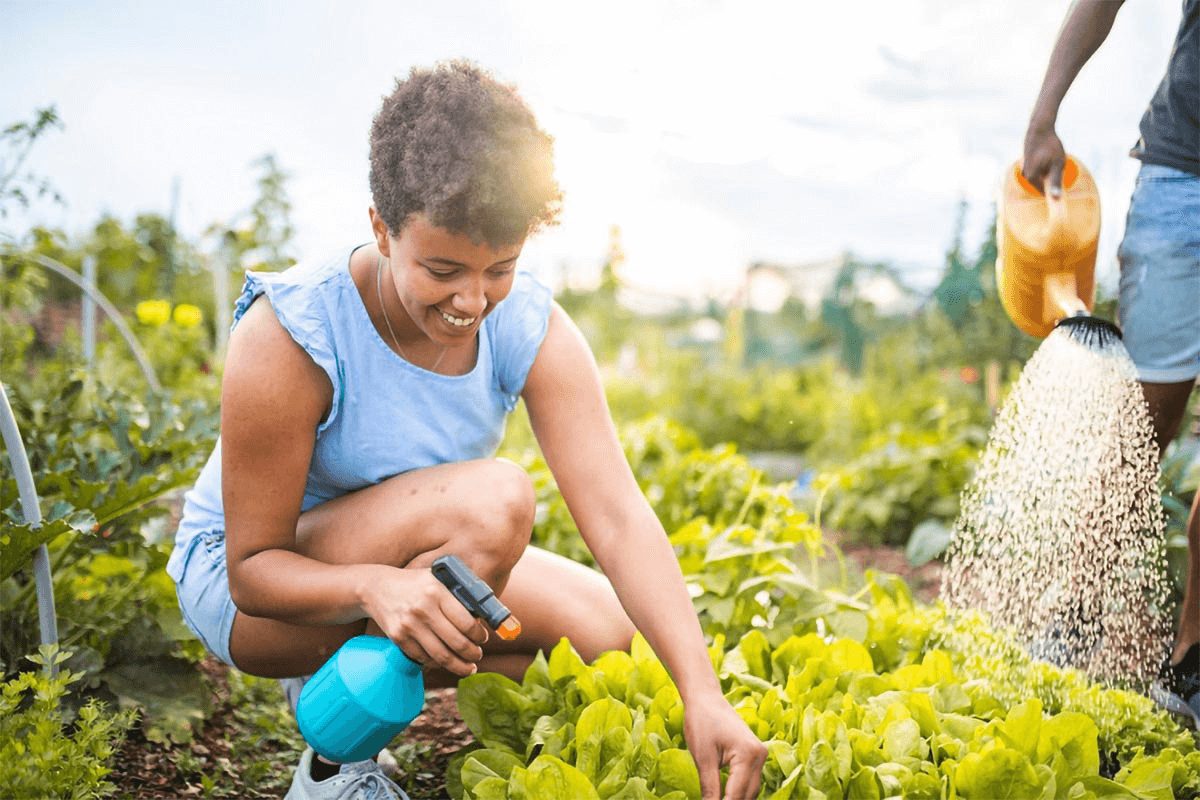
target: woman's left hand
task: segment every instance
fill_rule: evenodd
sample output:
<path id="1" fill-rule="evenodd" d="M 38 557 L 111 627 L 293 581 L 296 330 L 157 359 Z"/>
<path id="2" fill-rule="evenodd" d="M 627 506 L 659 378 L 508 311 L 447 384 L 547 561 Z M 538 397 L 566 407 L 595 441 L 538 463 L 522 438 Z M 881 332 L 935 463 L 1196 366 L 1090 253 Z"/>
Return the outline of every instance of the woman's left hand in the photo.
<path id="1" fill-rule="evenodd" d="M 684 730 L 687 747 L 698 768 L 702 800 L 753 800 L 759 792 L 763 768 L 768 752 L 766 747 L 751 731 L 739 715 L 719 692 L 712 692 L 701 698 L 692 698 L 685 702 Z M 722 797 L 720 771 L 721 767 L 728 767 L 725 791 Z"/>
<path id="2" fill-rule="evenodd" d="M 552 310 L 547 332 L 522 392 L 541 449 L 582 536 L 619 596 L 624 610 L 662 660 L 683 695 L 685 738 L 699 772 L 702 800 L 721 799 L 721 768 L 728 768 L 724 800 L 752 800 L 759 791 L 767 751 L 722 694 L 707 651 L 705 641 L 676 556 L 656 514 L 650 506 L 630 468 L 607 407 L 601 376 L 582 333 L 557 304 Z"/>

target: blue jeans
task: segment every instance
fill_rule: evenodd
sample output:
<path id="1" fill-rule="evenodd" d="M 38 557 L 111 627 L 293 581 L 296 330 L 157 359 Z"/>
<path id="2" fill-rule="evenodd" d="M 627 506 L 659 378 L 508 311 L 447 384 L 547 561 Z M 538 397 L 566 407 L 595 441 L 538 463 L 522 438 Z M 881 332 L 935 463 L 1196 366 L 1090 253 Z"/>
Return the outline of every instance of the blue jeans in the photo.
<path id="1" fill-rule="evenodd" d="M 1129 208 L 1124 236 L 1118 252 L 1120 266 L 1119 319 L 1125 345 L 1144 383 L 1177 383 L 1195 379 L 1200 373 L 1200 176 L 1169 167 L 1143 164 L 1139 172 Z"/>
<path id="2" fill-rule="evenodd" d="M 184 622 L 197 636 L 207 649 L 227 664 L 234 666 L 230 650 L 230 640 L 236 609 L 230 595 L 226 565 L 224 536 L 221 531 L 201 533 L 192 540 L 185 558 L 182 574 L 176 585 L 177 593 Z"/>

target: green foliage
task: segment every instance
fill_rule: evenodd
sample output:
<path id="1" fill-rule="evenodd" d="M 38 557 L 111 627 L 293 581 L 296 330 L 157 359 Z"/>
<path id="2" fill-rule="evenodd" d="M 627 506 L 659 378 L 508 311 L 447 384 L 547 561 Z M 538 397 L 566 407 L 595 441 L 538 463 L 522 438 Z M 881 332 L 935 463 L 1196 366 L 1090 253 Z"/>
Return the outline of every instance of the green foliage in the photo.
<path id="1" fill-rule="evenodd" d="M 780 524 L 801 525 L 806 519 L 795 513 L 785 495 L 785 486 L 767 485 L 763 471 L 754 468 L 730 444 L 704 449 L 694 434 L 678 424 L 659 415 L 621 425 L 619 433 L 627 459 L 642 490 L 668 533 L 700 518 L 719 528 L 735 524 L 750 527 L 766 525 L 768 520 L 782 520 Z M 522 465 L 530 475 L 537 493 L 537 511 L 532 540 L 540 546 L 592 566 L 595 562 L 584 544 L 548 468 L 529 435 L 514 425 L 501 452 Z"/>
<path id="2" fill-rule="evenodd" d="M 169 738 L 186 737 L 203 708 L 194 668 L 180 645 L 194 640 L 181 623 L 173 584 L 163 569 L 171 546 L 161 533 L 168 509 L 160 500 L 192 482 L 216 439 L 216 406 L 200 399 L 177 401 L 169 395 L 148 393 L 138 385 L 102 385 L 78 367 L 48 361 L 26 381 L 5 385 L 28 456 L 45 522 L 37 530 L 24 520 L 9 459 L 0 460 L 0 592 L 0 654 L 9 669 L 18 668 L 24 655 L 33 651 L 38 624 L 34 581 L 25 573 L 35 544 L 49 541 L 60 639 L 74 650 L 71 666 L 82 678 L 80 690 L 145 709 L 150 731 Z M 164 683 L 150 681 L 146 675 L 175 676 Z"/>
<path id="3" fill-rule="evenodd" d="M 273 154 L 268 153 L 255 160 L 251 166 L 261 171 L 257 182 L 259 194 L 253 205 L 230 224 L 219 224 L 211 227 L 207 233 L 220 236 L 233 263 L 245 269 L 264 271 L 279 271 L 297 262 L 287 252 L 294 235 L 294 229 L 290 221 L 291 203 L 286 193 L 286 185 L 289 175 L 279 164 Z"/>
<path id="4" fill-rule="evenodd" d="M 36 227 L 27 232 L 18 246 L 11 246 L 4 255 L 6 261 L 21 261 L 24 255 L 39 255 L 49 258 L 82 275 L 86 258 L 94 258 L 96 269 L 96 287 L 107 299 L 124 312 L 131 313 L 138 302 L 152 297 L 167 296 L 201 306 L 210 317 L 213 309 L 211 279 L 198 252 L 176 236 L 171 221 L 156 213 L 138 214 L 129 225 L 106 213 L 83 235 L 71 238 L 61 230 Z M 79 288 L 60 276 L 50 275 L 42 302 L 69 303 L 82 296 Z"/>
<path id="5" fill-rule="evenodd" d="M 1200 761 L 1192 737 L 1142 695 L 1091 685 L 1081 674 L 1034 662 L 977 618 L 913 606 L 905 591 L 887 580 L 870 584 L 872 603 L 860 636 L 792 635 L 773 645 L 764 630 L 749 630 L 727 650 L 715 643 L 711 653 L 727 699 L 769 749 L 760 798 L 902 797 L 959 798 L 1195 797 L 1200 789 Z M 681 699 L 664 668 L 639 636 L 630 653 L 608 653 L 586 666 L 566 641 L 531 666 L 520 685 L 498 675 L 475 675 L 463 682 L 458 701 L 464 717 L 482 747 L 465 751 L 456 764 L 461 780 L 458 798 L 560 797 L 699 797 L 699 787 L 683 736 Z"/>
<path id="6" fill-rule="evenodd" d="M 79 674 L 62 668 L 53 676 L 45 669 L 15 675 L 0 684 L 0 796 L 15 798 L 34 797 L 60 800 L 86 800 L 111 796 L 114 787 L 106 778 L 112 772 L 108 762 L 133 720 L 130 712 L 110 713 L 94 701 L 84 706 L 72 720 L 66 720 L 63 705 L 69 685 L 81 678 Z M 62 665 L 68 654 L 45 646 L 32 660 L 39 666 Z"/>
<path id="7" fill-rule="evenodd" d="M 910 429 L 896 422 L 866 439 L 861 454 L 845 464 L 822 473 L 813 487 L 824 496 L 821 511 L 822 524 L 846 532 L 849 538 L 895 545 L 903 545 L 919 523 L 932 520 L 951 525 L 959 514 L 959 493 L 970 477 L 979 452 L 986 441 L 986 429 L 967 422 L 965 414 L 943 406 L 931 409 L 921 429 Z"/>
<path id="8" fill-rule="evenodd" d="M 130 311 L 138 301 L 159 296 L 166 281 L 177 282 L 173 251 L 174 239 L 163 231 L 170 231 L 169 222 L 157 215 L 139 215 L 130 229 L 114 216 L 105 215 L 95 224 L 77 256 L 89 256 L 95 258 L 97 266 L 96 286 L 112 302 L 123 310 Z M 192 287 L 202 291 L 203 284 Z M 78 269 L 82 272 L 82 257 Z"/>
<path id="9" fill-rule="evenodd" d="M 1000 678 L 981 672 L 959 652 L 932 647 L 932 629 L 956 624 L 942 612 L 920 612 L 889 600 L 872 609 L 866 641 L 809 634 L 789 637 L 774 647 L 760 631 L 747 632 L 731 650 L 712 653 L 727 698 L 769 749 L 760 798 L 864 797 L 1194 797 L 1200 785 L 1200 758 L 1185 731 L 1173 726 L 1142 697 L 1117 690 L 1099 690 L 1054 667 L 1032 664 L 1018 655 L 999 660 Z M 520 685 L 498 675 L 475 675 L 464 681 L 458 698 L 463 715 L 482 747 L 461 754 L 461 798 L 563 797 L 699 797 L 698 779 L 683 738 L 681 698 L 661 664 L 640 637 L 630 653 L 609 653 L 587 666 L 565 641 L 531 666 Z M 1025 684 L 1020 701 L 1010 701 L 1006 669 L 1039 669 L 1061 698 L 1049 705 L 1036 685 Z M 1128 732 L 1147 730 L 1149 743 L 1130 747 Z M 892 651 L 891 662 L 880 664 L 871 647 Z M 1114 759 L 1121 765 L 1115 774 L 1101 774 L 1101 765 Z M 1119 715 L 1101 713 L 1104 704 L 1121 710 Z"/>
<path id="10" fill-rule="evenodd" d="M 788 297 L 780 309 L 773 313 L 748 308 L 740 312 L 743 344 L 739 349 L 735 343 L 729 345 L 732 349 L 741 351 L 743 364 L 748 367 L 762 365 L 777 368 L 784 365 L 794 366 L 826 359 L 833 354 L 855 346 L 852 338 L 847 342 L 845 329 L 839 330 L 831 326 L 821 313 L 810 313 L 805 303 L 795 297 Z M 739 324 L 736 312 L 726 316 L 726 326 Z M 850 308 L 849 321 L 853 321 L 853 313 L 861 309 Z M 710 312 L 715 318 L 719 314 Z M 858 346 L 861 351 L 861 340 Z"/>
<path id="11" fill-rule="evenodd" d="M 885 275 L 894 279 L 897 285 L 902 285 L 891 266 L 885 263 L 864 263 L 852 257 L 848 257 L 839 270 L 830 291 L 821 301 L 821 318 L 826 327 L 832 332 L 839 345 L 840 363 L 853 374 L 857 375 L 861 373 L 866 345 L 879 332 L 880 326 L 874 305 L 859 295 L 859 276 L 868 274 Z"/>
<path id="12" fill-rule="evenodd" d="M 744 450 L 807 452 L 825 435 L 821 424 L 829 411 L 826 404 L 837 400 L 833 363 L 826 361 L 805 367 L 781 368 L 763 364 L 744 369 L 724 362 L 714 362 L 701 353 L 684 351 L 658 355 L 654 368 L 643 375 L 624 377 L 617 375 L 606 381 L 606 392 L 615 416 L 624 420 L 636 420 L 652 413 L 664 414 L 690 430 L 709 446 L 730 442 Z"/>
<path id="13" fill-rule="evenodd" d="M 1097 726 L 1099 746 L 1107 761 L 1126 765 L 1141 752 L 1153 754 L 1170 747 L 1185 753 L 1195 751 L 1196 739 L 1149 698 L 1138 692 L 1096 684 L 1078 670 L 1062 669 L 1034 660 L 1004 632 L 993 629 L 985 617 L 976 612 L 947 610 L 940 607 L 909 612 L 897 608 L 890 624 L 907 629 L 911 638 L 919 630 L 926 649 L 939 648 L 950 654 L 957 669 L 965 674 L 985 676 L 992 701 L 997 708 L 1008 708 L 1035 696 L 1049 713 L 1073 712 L 1088 716 Z"/>
<path id="14" fill-rule="evenodd" d="M 18 241 L 9 242 L 0 256 L 6 287 L 0 294 L 0 306 L 33 315 L 46 304 L 62 306 L 80 298 L 80 289 L 64 278 L 53 274 L 36 277 L 39 291 L 16 298 L 9 282 L 20 278 L 23 286 L 31 286 L 28 273 L 44 271 L 27 257 L 34 254 L 47 257 L 82 275 L 85 258 L 95 259 L 96 285 L 100 292 L 121 311 L 131 315 L 139 302 L 165 297 L 170 304 L 188 304 L 200 309 L 205 326 L 182 338 L 205 338 L 205 349 L 216 335 L 217 312 L 210 261 L 217 258 L 228 271 L 229 297 L 235 297 L 242 284 L 245 269 L 279 270 L 296 262 L 288 252 L 294 235 L 289 216 L 291 206 L 286 194 L 287 175 L 269 153 L 252 164 L 263 172 L 258 179 L 259 196 L 250 208 L 229 224 L 214 224 L 208 231 L 220 252 L 210 256 L 177 235 L 172 221 L 157 213 L 139 213 L 130 224 L 105 213 L 85 236 L 70 237 L 61 230 L 34 227 Z M 163 353 L 164 358 L 155 361 L 158 370 L 178 371 L 178 367 Z M 52 344 L 38 340 L 40 351 L 48 350 Z M 207 354 L 201 358 L 207 369 L 212 360 Z M 196 343 L 189 343 L 188 354 L 197 352 Z"/>
<path id="15" fill-rule="evenodd" d="M 610 404 L 617 419 L 629 420 L 654 409 L 680 423 L 713 449 L 708 457 L 692 452 L 692 477 L 677 476 L 677 482 L 693 487 L 715 467 L 722 442 L 736 442 L 739 449 L 795 452 L 820 476 L 815 488 L 824 492 L 820 513 L 822 523 L 845 531 L 853 538 L 902 545 L 916 526 L 927 519 L 951 523 L 958 513 L 957 496 L 969 478 L 991 422 L 978 385 L 962 382 L 957 370 L 947 375 L 921 367 L 885 338 L 869 356 L 862 377 L 836 370 L 830 362 L 788 369 L 721 370 L 707 365 L 700 356 L 685 354 L 662 359 L 662 369 L 642 381 L 611 379 L 607 385 Z M 656 486 L 649 475 L 638 473 L 648 493 L 664 491 L 663 519 L 669 530 L 695 515 L 679 486 Z M 737 498 L 724 498 L 724 508 L 738 508 Z M 723 485 L 721 479 L 707 478 L 711 486 Z"/>
<path id="16" fill-rule="evenodd" d="M 934 355 L 910 348 L 906 329 L 878 338 L 868 350 L 862 374 L 855 377 L 828 360 L 790 368 L 761 365 L 743 370 L 692 352 L 658 354 L 656 368 L 636 377 L 611 376 L 605 385 L 614 417 L 628 422 L 654 412 L 674 419 L 711 447 L 734 442 L 741 451 L 782 451 L 798 455 L 811 471 L 822 474 L 817 487 L 824 490 L 821 523 L 844 529 L 855 539 L 903 544 L 912 530 L 925 519 L 950 523 L 958 513 L 957 496 L 970 476 L 991 420 L 978 377 L 984 367 L 933 369 L 930 362 Z"/>
<path id="17" fill-rule="evenodd" d="M 156 395 L 99 383 L 80 368 L 45 369 L 33 382 L 5 385 L 34 476 L 38 495 L 50 519 L 64 517 L 79 523 L 83 514 L 91 515 L 93 536 L 88 538 L 94 549 L 107 549 L 117 542 L 136 541 L 146 521 L 165 512 L 150 502 L 192 482 L 216 439 L 217 412 L 205 402 L 178 403 L 168 395 Z M 0 507 L 10 523 L 19 523 L 16 487 L 8 460 L 0 462 Z M 4 564 L 18 564 L 28 555 L 6 551 Z M 72 517 L 61 511 L 70 508 Z M 12 574 L 8 568 L 0 577 Z"/>
<path id="18" fill-rule="evenodd" d="M 954 240 L 946 255 L 946 265 L 942 280 L 934 293 L 939 308 L 918 318 L 916 328 L 925 347 L 940 351 L 942 360 L 949 358 L 965 363 L 978 365 L 990 361 L 1006 364 L 1012 362 L 1024 363 L 1040 343 L 1038 339 L 1021 332 L 1012 322 L 1003 308 L 996 281 L 997 237 L 997 219 L 994 215 L 985 240 L 974 259 L 963 250 L 962 240 L 967 207 L 964 201 L 960 206 Z"/>
<path id="19" fill-rule="evenodd" d="M 855 597 L 819 581 L 815 562 L 826 550 L 819 531 L 782 495 L 761 486 L 761 477 L 730 449 L 704 449 L 688 431 L 658 418 L 621 428 L 627 456 L 661 518 L 682 524 L 668 527 L 727 698 L 770 749 L 760 798 L 904 797 L 1195 797 L 1200 786 L 1200 760 L 1192 736 L 1142 694 L 1092 683 L 1081 673 L 1034 661 L 1019 647 L 976 614 L 916 607 L 906 586 L 896 577 L 869 573 L 867 587 Z M 460 685 L 460 711 L 479 742 L 453 760 L 447 784 L 456 798 L 588 797 L 699 798 L 698 782 L 683 737 L 681 697 L 643 639 L 637 638 L 630 653 L 607 653 L 587 666 L 565 640 L 546 657 L 539 657 L 520 684 L 496 675 L 474 675 Z M 806 552 L 813 567 L 809 575 L 796 566 Z"/>
<path id="20" fill-rule="evenodd" d="M 28 208 L 33 200 L 48 196 L 56 202 L 62 203 L 62 198 L 53 188 L 49 181 L 31 172 L 21 173 L 24 162 L 36 141 L 52 129 L 64 127 L 53 105 L 36 111 L 33 121 L 11 123 L 0 134 L 0 219 L 8 217 L 10 204 L 14 202 L 22 208 Z"/>
<path id="21" fill-rule="evenodd" d="M 176 402 L 203 404 L 215 409 L 219 401 L 221 372 L 205 326 L 178 322 L 173 319 L 161 324 L 137 324 L 133 328 L 161 385 L 169 389 Z M 96 372 L 104 375 L 108 382 L 135 383 L 139 378 L 121 343 L 108 336 L 108 341 L 98 349 Z M 176 312 L 187 306 L 176 306 Z"/>

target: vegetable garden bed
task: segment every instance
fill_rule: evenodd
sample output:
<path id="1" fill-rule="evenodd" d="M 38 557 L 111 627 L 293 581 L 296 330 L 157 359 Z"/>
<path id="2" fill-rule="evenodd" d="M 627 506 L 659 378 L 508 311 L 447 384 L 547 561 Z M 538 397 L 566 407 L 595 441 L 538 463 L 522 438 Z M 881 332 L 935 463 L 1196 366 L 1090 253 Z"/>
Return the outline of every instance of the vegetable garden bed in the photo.
<path id="1" fill-rule="evenodd" d="M 191 797 L 240 798 L 247 800 L 276 800 L 285 793 L 303 744 L 276 683 L 236 675 L 210 656 L 197 664 L 210 698 L 210 711 L 192 742 L 178 746 L 150 740 L 137 724 L 111 762 L 115 796 L 127 800 L 174 800 Z M 425 709 L 392 748 L 402 773 L 397 778 L 413 800 L 450 800 L 446 785 L 446 768 L 457 751 L 477 742 L 459 713 L 455 689 L 429 690 Z M 860 582 L 863 571 L 876 570 L 895 574 L 907 582 L 917 600 L 928 603 L 936 600 L 941 564 L 937 562 L 913 568 L 900 547 L 860 544 L 843 547 L 855 582 Z"/>

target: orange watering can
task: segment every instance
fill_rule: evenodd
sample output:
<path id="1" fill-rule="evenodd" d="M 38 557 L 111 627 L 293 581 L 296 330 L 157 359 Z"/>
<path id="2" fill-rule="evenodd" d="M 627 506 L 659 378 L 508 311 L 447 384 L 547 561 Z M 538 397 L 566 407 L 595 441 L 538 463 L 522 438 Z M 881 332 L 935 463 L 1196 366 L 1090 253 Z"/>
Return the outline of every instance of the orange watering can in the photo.
<path id="1" fill-rule="evenodd" d="M 1020 162 L 1014 163 L 1006 173 L 999 204 L 996 272 L 998 289 L 1005 311 L 1020 330 L 1043 339 L 1060 323 L 1099 325 L 1120 337 L 1115 325 L 1088 315 L 1094 300 L 1094 273 L 1100 225 L 1100 202 L 1096 184 L 1087 169 L 1068 154 L 1062 177 L 1062 194 L 1056 198 L 1040 192 L 1023 177 Z"/>

